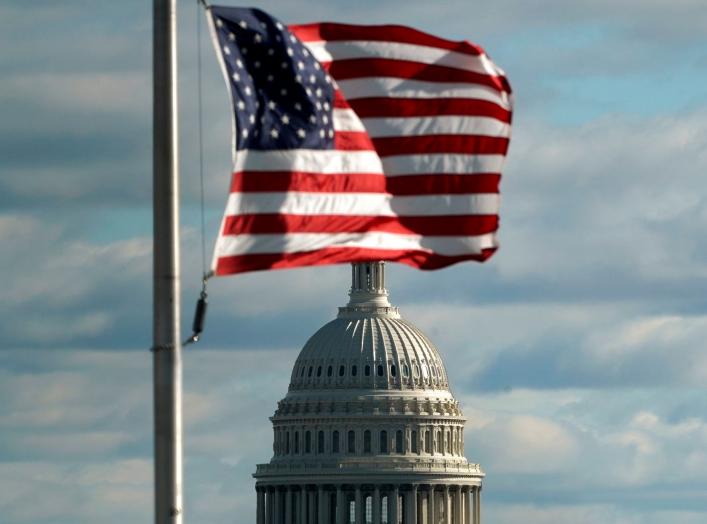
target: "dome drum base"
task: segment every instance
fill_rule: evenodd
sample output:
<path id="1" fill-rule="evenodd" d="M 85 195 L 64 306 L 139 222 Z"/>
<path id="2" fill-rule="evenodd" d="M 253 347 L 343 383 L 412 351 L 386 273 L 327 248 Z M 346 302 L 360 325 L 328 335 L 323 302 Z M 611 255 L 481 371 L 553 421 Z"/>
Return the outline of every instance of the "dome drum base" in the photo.
<path id="1" fill-rule="evenodd" d="M 257 524 L 468 524 L 481 524 L 480 486 L 461 483 L 440 484 L 433 482 L 408 483 L 404 482 L 376 483 L 366 482 L 272 484 L 260 483 L 256 486 L 257 496 Z"/>

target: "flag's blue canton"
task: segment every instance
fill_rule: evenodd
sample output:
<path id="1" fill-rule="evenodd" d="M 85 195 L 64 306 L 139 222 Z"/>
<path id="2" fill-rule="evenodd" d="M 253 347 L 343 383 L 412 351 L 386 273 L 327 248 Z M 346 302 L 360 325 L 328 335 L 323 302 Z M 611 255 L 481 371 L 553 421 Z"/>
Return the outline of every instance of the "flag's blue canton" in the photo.
<path id="1" fill-rule="evenodd" d="M 332 119 L 334 90 L 333 81 L 302 43 L 282 24 L 260 10 L 239 8 L 212 7 L 216 33 L 229 77 L 236 122 L 236 146 L 238 150 L 248 149 L 261 150 L 306 148 L 311 149 L 333 149 L 334 129 Z"/>

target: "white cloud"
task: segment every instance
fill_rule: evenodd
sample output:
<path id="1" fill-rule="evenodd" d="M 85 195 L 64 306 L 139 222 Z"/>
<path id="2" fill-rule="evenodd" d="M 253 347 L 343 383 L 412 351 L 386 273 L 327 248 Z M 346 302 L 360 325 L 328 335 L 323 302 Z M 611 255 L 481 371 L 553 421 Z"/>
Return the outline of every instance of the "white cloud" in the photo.
<path id="1" fill-rule="evenodd" d="M 462 396 L 463 408 L 469 420 L 466 431 L 466 454 L 471 460 L 480 462 L 488 473 L 489 495 L 512 501 L 515 493 L 517 504 L 524 500 L 519 479 L 537 479 L 528 497 L 546 500 L 553 489 L 562 489 L 564 503 L 571 504 L 582 499 L 582 493 L 593 493 L 593 499 L 615 504 L 612 493 L 632 493 L 638 497 L 660 485 L 672 492 L 686 486 L 697 486 L 707 483 L 706 469 L 707 421 L 701 414 L 701 407 L 693 407 L 691 416 L 670 420 L 673 407 L 688 404 L 692 393 L 686 390 L 671 397 L 664 396 L 661 390 L 630 390 L 619 396 L 614 393 L 590 389 L 584 390 L 538 392 L 530 390 L 519 390 L 508 393 Z M 666 509 L 667 493 L 651 507 Z M 686 499 L 694 499 L 695 493 L 684 491 Z M 607 419 L 609 412 L 613 412 L 613 418 Z"/>
<path id="2" fill-rule="evenodd" d="M 5 462 L 0 470 L 0 485 L 4 486 L 0 493 L 0 509 L 6 521 L 19 523 L 58 522 L 103 522 L 112 524 L 127 521 L 139 523 L 150 521 L 152 496 L 151 490 L 152 478 L 151 464 L 141 460 L 130 459 L 124 460 L 106 461 L 102 464 L 85 466 L 73 464 L 67 465 L 58 464 L 54 461 L 13 463 Z"/>
<path id="3" fill-rule="evenodd" d="M 703 111 L 691 114 L 630 121 L 620 117 L 606 117 L 576 129 L 556 129 L 530 124 L 518 127 L 514 137 L 512 157 L 504 184 L 502 248 L 495 262 L 506 279 L 552 278 L 557 282 L 585 282 L 591 277 L 596 287 L 621 286 L 622 277 L 632 280 L 682 282 L 707 276 L 700 258 L 705 246 L 699 231 L 705 227 L 707 200 L 694 190 L 701 185 L 701 174 L 707 170 L 707 120 Z"/>
<path id="4" fill-rule="evenodd" d="M 551 521 L 560 524 L 594 524 L 598 522 L 606 524 L 663 524 L 667 523 L 682 524 L 698 524 L 704 521 L 704 513 L 696 511 L 660 511 L 645 511 L 633 514 L 611 506 L 596 504 L 587 504 L 549 505 L 545 506 L 528 504 L 496 503 L 487 508 L 485 514 L 492 513 L 495 524 L 515 524 L 520 521 L 526 524 L 546 524 Z"/>
<path id="5" fill-rule="evenodd" d="M 567 429 L 552 420 L 529 415 L 518 415 L 510 417 L 499 417 L 482 427 L 477 427 L 469 436 L 472 442 L 472 450 L 477 453 L 483 453 L 489 463 L 481 465 L 495 474 L 534 474 L 541 475 L 566 470 L 575 464 L 580 445 Z"/>
<path id="6" fill-rule="evenodd" d="M 91 113 L 95 115 L 119 113 L 123 116 L 126 112 L 138 116 L 143 116 L 149 111 L 150 93 L 150 79 L 146 72 L 119 71 L 121 72 L 60 72 L 54 73 L 44 72 L 30 73 L 26 72 L 5 77 L 1 80 L 2 90 L 0 97 L 0 104 L 10 102 L 21 97 L 26 102 L 46 110 L 53 107 L 69 112 Z"/>

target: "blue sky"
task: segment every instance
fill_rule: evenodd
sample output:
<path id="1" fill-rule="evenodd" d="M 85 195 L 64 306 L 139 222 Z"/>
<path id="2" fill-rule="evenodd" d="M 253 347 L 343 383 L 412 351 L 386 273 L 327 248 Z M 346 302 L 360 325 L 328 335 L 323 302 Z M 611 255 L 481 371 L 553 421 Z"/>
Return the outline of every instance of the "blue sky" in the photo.
<path id="1" fill-rule="evenodd" d="M 453 388 L 468 417 L 465 454 L 485 467 L 484 514 L 494 524 L 526 523 L 689 524 L 707 522 L 707 298 L 707 183 L 707 14 L 703 0 L 536 0 L 322 2 L 271 0 L 258 5 L 288 23 L 327 20 L 364 23 L 403 23 L 451 38 L 466 38 L 481 44 L 509 76 L 516 95 L 514 134 L 503 182 L 501 249 L 486 265 L 465 264 L 433 273 L 389 265 L 389 286 L 393 301 L 437 343 L 446 362 Z M 0 296 L 0 513 L 4 524 L 151 522 L 151 356 L 151 25 L 150 2 L 35 1 L 31 7 L 9 0 L 0 2 L 0 237 L 3 286 Z M 269 417 L 287 388 L 290 369 L 300 347 L 346 300 L 348 268 L 333 267 L 252 274 L 211 281 L 210 310 L 204 341 L 185 352 L 185 521 L 211 524 L 252 522 L 255 500 L 251 472 L 271 455 Z M 189 321 L 200 275 L 195 2 L 179 2 L 184 315 Z M 228 184 L 230 131 L 227 93 L 203 30 L 208 246 L 213 242 Z"/>

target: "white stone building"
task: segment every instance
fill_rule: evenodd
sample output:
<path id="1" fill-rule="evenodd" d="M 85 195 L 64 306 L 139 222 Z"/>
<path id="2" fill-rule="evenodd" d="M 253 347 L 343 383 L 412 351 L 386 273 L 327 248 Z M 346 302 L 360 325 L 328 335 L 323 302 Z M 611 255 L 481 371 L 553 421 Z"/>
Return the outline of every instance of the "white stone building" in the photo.
<path id="1" fill-rule="evenodd" d="M 337 318 L 324 326 L 309 339 L 296 359 L 287 396 L 279 402 L 272 420 L 274 432 L 274 455 L 268 464 L 259 464 L 255 473 L 257 497 L 257 524 L 480 524 L 480 489 L 484 475 L 479 465 L 468 462 L 464 455 L 464 416 L 450 391 L 444 364 L 436 348 L 424 334 L 400 316 L 398 309 L 390 304 L 384 285 L 384 263 L 353 264 L 349 304 L 340 308 Z"/>

